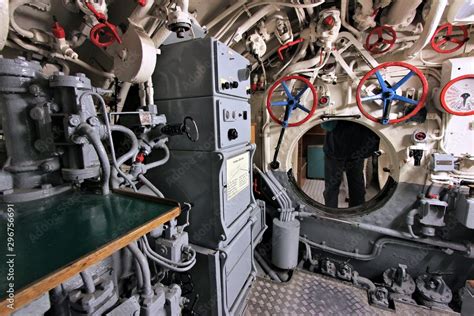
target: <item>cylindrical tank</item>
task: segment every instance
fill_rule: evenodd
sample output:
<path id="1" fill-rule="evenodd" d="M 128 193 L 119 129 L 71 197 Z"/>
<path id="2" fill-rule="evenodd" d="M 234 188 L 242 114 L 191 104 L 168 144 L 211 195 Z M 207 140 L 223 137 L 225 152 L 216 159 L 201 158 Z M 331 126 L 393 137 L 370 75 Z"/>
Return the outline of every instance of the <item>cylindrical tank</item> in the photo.
<path id="1" fill-rule="evenodd" d="M 297 220 L 283 222 L 276 218 L 273 221 L 272 248 L 272 263 L 277 267 L 281 269 L 294 269 L 298 263 L 298 248 L 299 244 L 300 222 Z"/>

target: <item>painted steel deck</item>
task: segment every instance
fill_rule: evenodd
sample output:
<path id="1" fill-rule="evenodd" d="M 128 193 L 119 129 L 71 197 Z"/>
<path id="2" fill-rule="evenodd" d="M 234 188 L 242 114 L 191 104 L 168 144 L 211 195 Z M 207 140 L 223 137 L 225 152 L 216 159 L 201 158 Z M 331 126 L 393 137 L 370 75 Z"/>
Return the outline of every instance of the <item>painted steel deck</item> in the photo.
<path id="1" fill-rule="evenodd" d="M 367 293 L 364 289 L 358 288 L 349 283 L 320 275 L 300 270 L 296 270 L 288 283 L 278 283 L 259 277 L 254 283 L 249 296 L 246 315 L 342 315 L 427 315 L 458 315 L 458 314 L 411 305 L 400 302 L 395 302 L 395 310 L 382 309 L 369 304 Z"/>

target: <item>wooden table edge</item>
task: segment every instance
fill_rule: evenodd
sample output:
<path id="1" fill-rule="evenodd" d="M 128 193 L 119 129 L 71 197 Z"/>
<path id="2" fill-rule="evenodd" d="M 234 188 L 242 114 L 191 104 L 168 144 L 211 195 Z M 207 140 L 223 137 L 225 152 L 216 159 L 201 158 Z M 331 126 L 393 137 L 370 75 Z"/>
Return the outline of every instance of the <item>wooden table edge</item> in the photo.
<path id="1" fill-rule="evenodd" d="M 142 225 L 123 236 L 112 241 L 95 251 L 84 256 L 71 264 L 56 271 L 23 289 L 19 292 L 15 293 L 14 310 L 7 307 L 8 303 L 7 299 L 0 302 L 0 315 L 8 315 L 38 298 L 42 294 L 52 289 L 93 265 L 100 261 L 104 260 L 115 252 L 125 247 L 132 242 L 138 239 L 142 236 L 148 233 L 158 226 L 167 222 L 180 215 L 180 207 L 178 205 L 166 213 Z"/>

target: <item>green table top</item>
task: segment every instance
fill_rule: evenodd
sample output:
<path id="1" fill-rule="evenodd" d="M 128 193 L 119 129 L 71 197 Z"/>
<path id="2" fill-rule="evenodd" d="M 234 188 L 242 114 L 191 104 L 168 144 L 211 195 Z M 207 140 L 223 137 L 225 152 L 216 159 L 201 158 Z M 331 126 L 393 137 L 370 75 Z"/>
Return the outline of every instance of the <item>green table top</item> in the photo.
<path id="1" fill-rule="evenodd" d="M 0 239 L 3 244 L 0 248 L 0 293 L 0 301 L 6 298 L 6 291 L 9 285 L 8 277 L 9 265 L 4 263 L 9 260 L 14 259 L 14 287 L 16 293 L 42 279 L 86 256 L 90 255 L 114 241 L 119 240 L 131 232 L 144 225 L 156 224 L 156 218 L 164 218 L 166 214 L 175 214 L 171 218 L 179 214 L 179 205 L 170 201 L 141 196 L 142 195 L 112 193 L 106 196 L 72 191 L 58 196 L 34 202 L 18 203 L 11 207 L 14 211 L 14 248 L 10 250 L 7 238 L 8 214 L 8 204 L 1 202 L 0 221 Z M 141 236 L 135 236 L 134 240 Z"/>

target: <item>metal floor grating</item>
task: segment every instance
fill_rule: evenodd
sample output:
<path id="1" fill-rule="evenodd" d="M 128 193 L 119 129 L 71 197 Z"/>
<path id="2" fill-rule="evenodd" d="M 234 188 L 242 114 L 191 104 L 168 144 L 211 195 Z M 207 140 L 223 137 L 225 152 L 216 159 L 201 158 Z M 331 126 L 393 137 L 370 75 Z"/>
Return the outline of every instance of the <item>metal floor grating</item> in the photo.
<path id="1" fill-rule="evenodd" d="M 369 305 L 368 301 L 367 292 L 348 283 L 320 275 L 296 269 L 292 278 L 288 283 L 278 283 L 258 277 L 249 294 L 245 315 L 327 315 L 428 315 L 436 315 L 459 314 L 439 311 L 397 302 L 395 307 L 396 311 L 382 309 Z"/>

